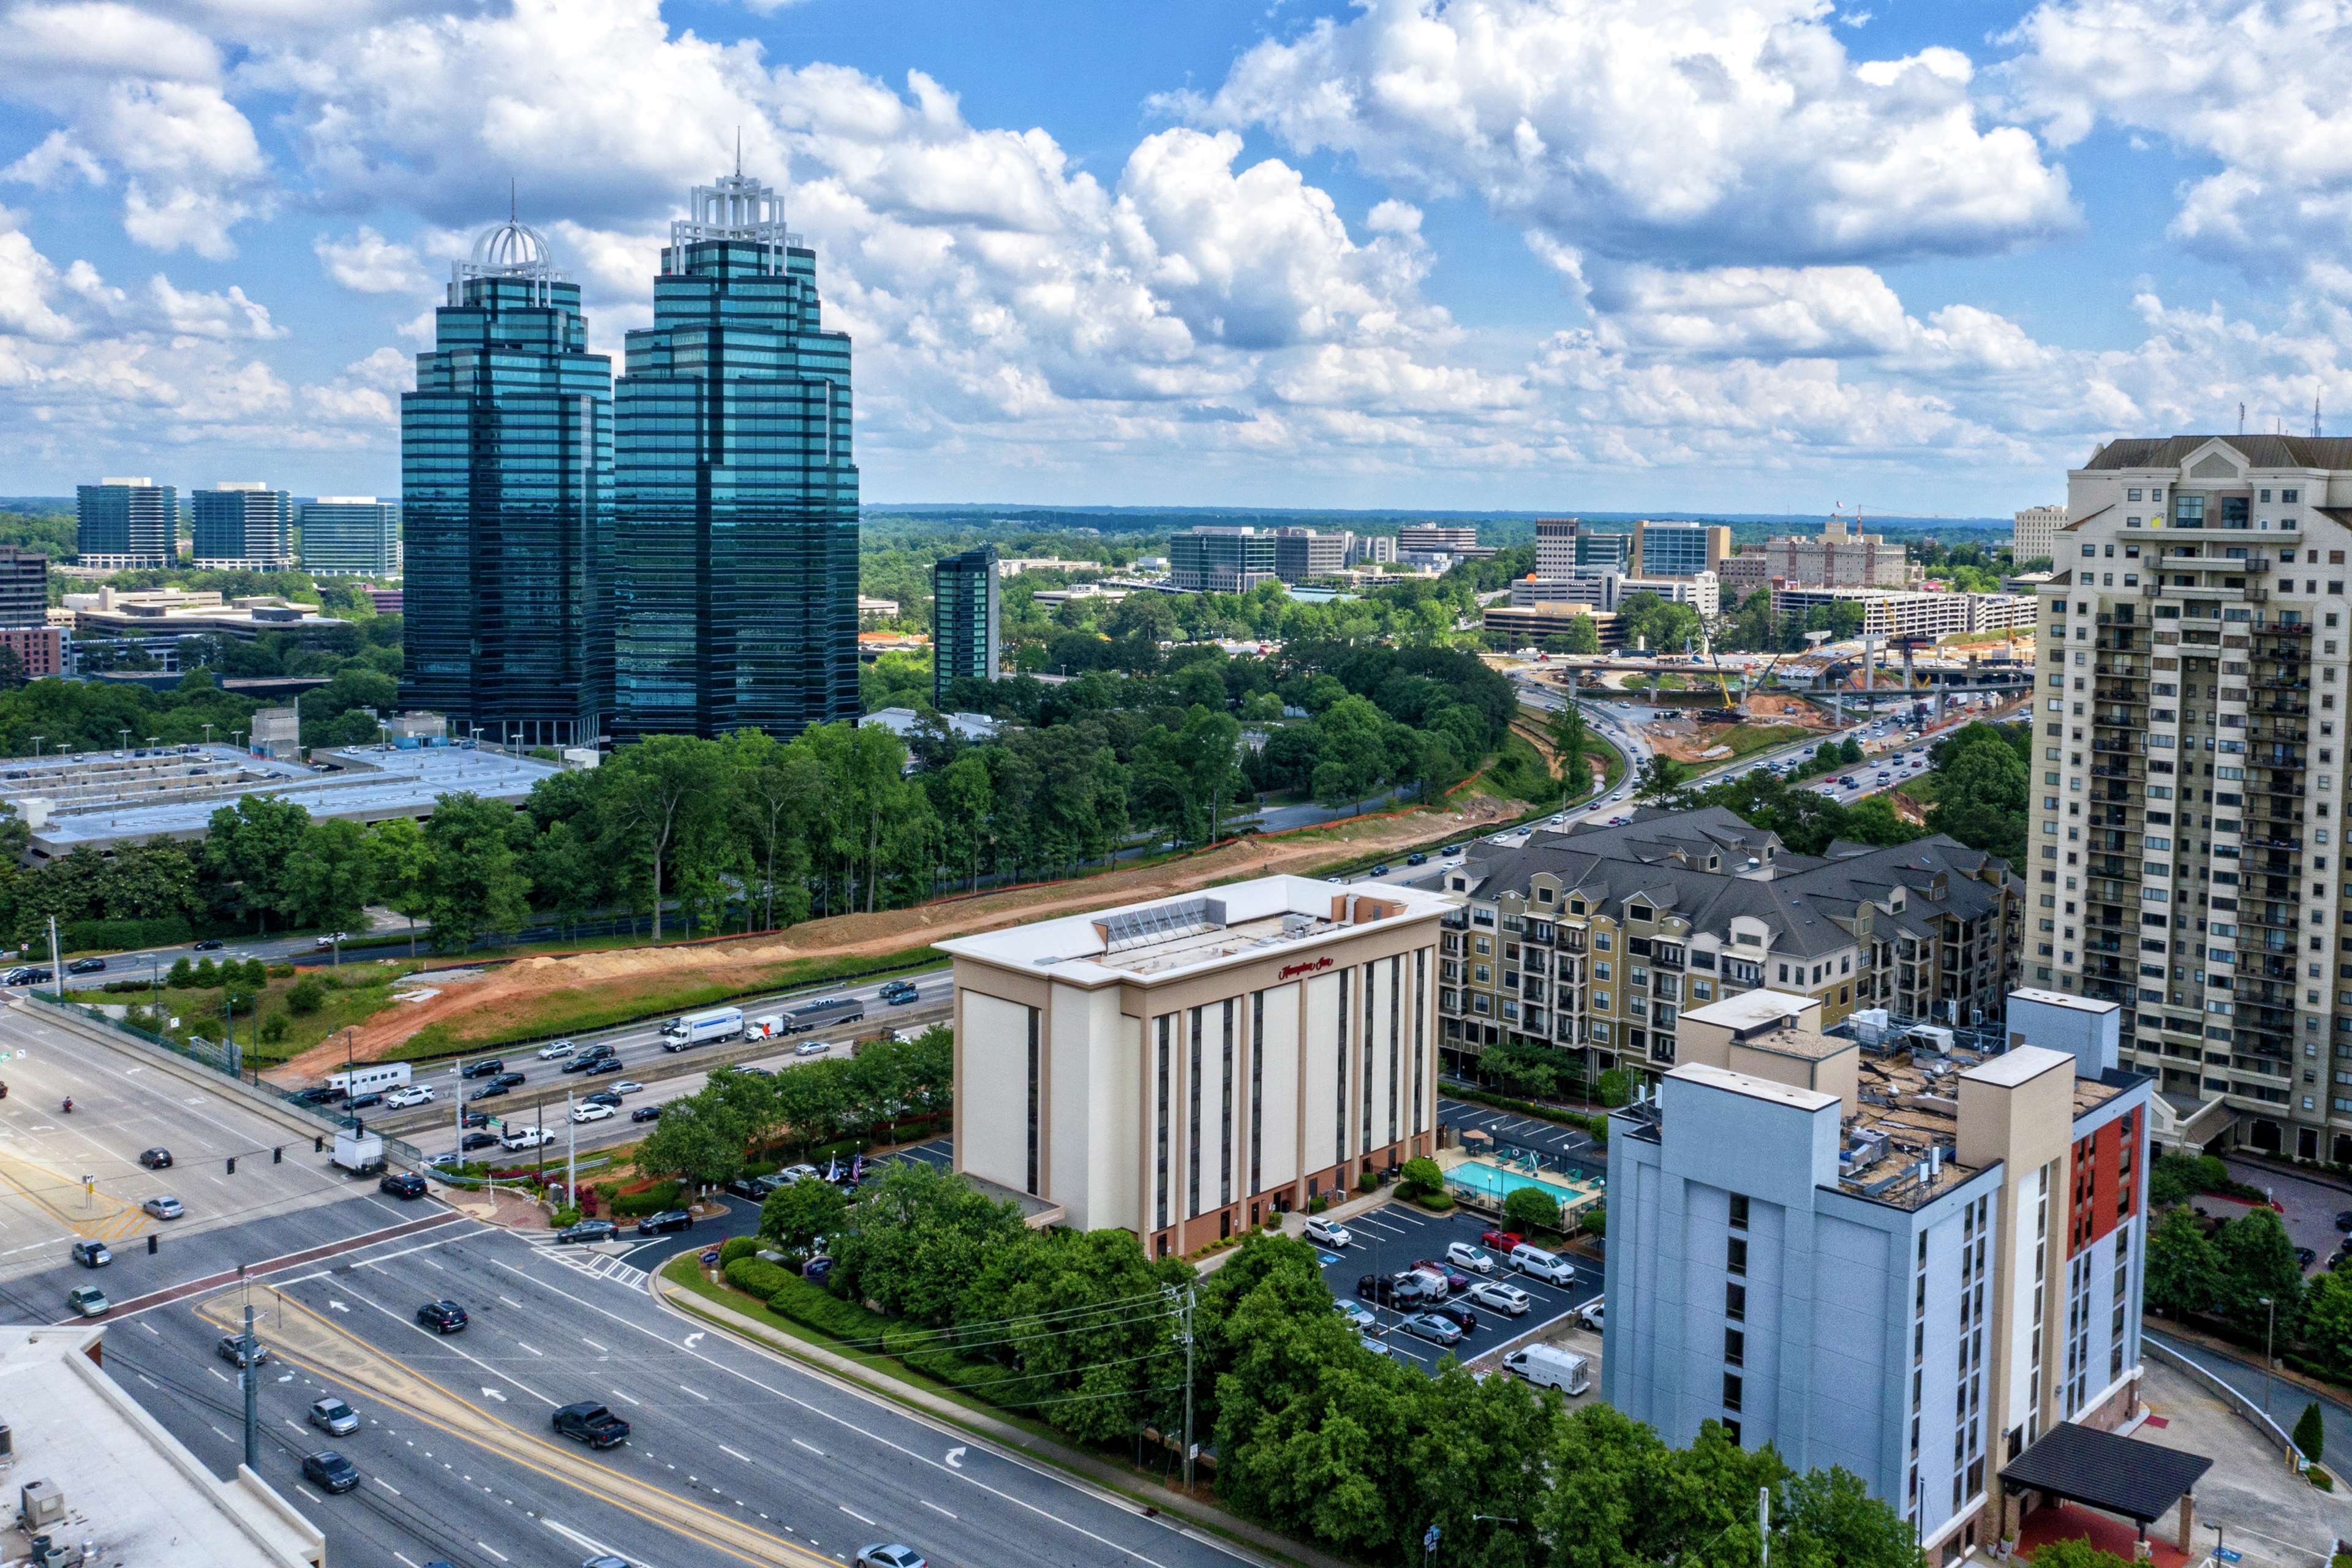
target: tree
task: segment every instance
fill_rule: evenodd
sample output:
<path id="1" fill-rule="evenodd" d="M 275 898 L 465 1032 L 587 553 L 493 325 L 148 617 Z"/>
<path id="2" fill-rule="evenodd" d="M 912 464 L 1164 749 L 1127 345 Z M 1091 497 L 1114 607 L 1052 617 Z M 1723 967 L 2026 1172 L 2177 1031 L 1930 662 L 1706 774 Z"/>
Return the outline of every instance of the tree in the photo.
<path id="1" fill-rule="evenodd" d="M 182 955 L 173 964 L 165 978 L 164 984 L 171 988 L 188 988 L 194 984 L 194 969 L 187 956 Z"/>
<path id="2" fill-rule="evenodd" d="M 268 916 L 287 909 L 291 902 L 290 869 L 311 820 L 299 805 L 270 795 L 248 795 L 213 812 L 202 852 L 204 866 L 226 892 L 238 918 L 251 918 L 265 931 Z"/>
<path id="3" fill-rule="evenodd" d="M 2320 1407 L 2316 1400 L 2307 1404 L 2293 1430 L 2292 1439 L 2306 1463 L 2315 1464 L 2321 1461 L 2325 1442 L 2325 1431 Z"/>
<path id="4" fill-rule="evenodd" d="M 482 935 L 511 936 L 528 918 L 530 882 L 515 841 L 529 835 L 529 820 L 510 805 L 467 792 L 442 796 L 423 828 L 427 858 L 422 894 L 423 909 L 432 922 L 434 945 L 444 952 L 461 952 Z"/>
<path id="5" fill-rule="evenodd" d="M 1591 616 L 1576 616 L 1570 619 L 1560 639 L 1564 645 L 1560 651 L 1571 656 L 1591 656 L 1601 652 L 1597 627 Z"/>
<path id="6" fill-rule="evenodd" d="M 2215 1308 L 2246 1334 L 2273 1333 L 2282 1341 L 2293 1335 L 2303 1292 L 2302 1267 L 2277 1212 L 2260 1205 L 2224 1225 L 2214 1244 L 2220 1265 L 2220 1285 Z"/>
<path id="7" fill-rule="evenodd" d="M 1925 835 L 1926 830 L 1900 817 L 1888 796 L 1880 795 L 1868 796 L 1846 809 L 1843 836 L 1857 842 L 1877 846 L 1890 846 L 1910 842 Z"/>
<path id="8" fill-rule="evenodd" d="M 2155 1310 L 2179 1318 L 2204 1310 L 2212 1303 L 2220 1278 L 2219 1256 L 2193 1211 L 2178 1205 L 2166 1211 L 2147 1236 L 2144 1290 L 2146 1303 Z"/>
<path id="9" fill-rule="evenodd" d="M 324 1004 L 324 988 L 315 977 L 307 977 L 289 989 L 286 995 L 289 1009 L 297 1016 L 310 1016 L 318 1012 Z"/>
<path id="10" fill-rule="evenodd" d="M 1590 742 L 1588 723 L 1579 704 L 1568 700 L 1551 713 L 1548 726 L 1559 773 L 1571 795 L 1584 792 L 1590 782 L 1582 762 Z"/>
<path id="11" fill-rule="evenodd" d="M 1478 1058 L 1482 1074 L 1513 1095 L 1534 1100 L 1548 1099 L 1558 1091 L 1563 1053 L 1521 1040 L 1507 1040 L 1485 1048 Z"/>
<path id="12" fill-rule="evenodd" d="M 568 930 L 602 904 L 608 883 L 606 864 L 594 843 L 573 822 L 559 821 L 545 828 L 532 845 L 527 861 L 527 873 L 539 902 L 555 915 Z"/>
<path id="13" fill-rule="evenodd" d="M 342 930 L 363 923 L 364 907 L 373 894 L 374 866 L 366 834 L 360 825 L 346 819 L 333 818 L 310 823 L 285 869 L 287 909 L 296 924 Z"/>
<path id="14" fill-rule="evenodd" d="M 371 863 L 370 879 L 379 900 L 408 919 L 411 956 L 415 956 L 415 920 L 427 910 L 426 883 L 431 857 L 423 828 L 412 818 L 394 818 L 376 825 L 368 834 L 368 848 Z"/>
<path id="15" fill-rule="evenodd" d="M 2352 1277 L 2336 1269 L 2317 1274 L 2305 1293 L 2300 1335 L 2313 1356 L 2339 1377 L 2352 1373 Z"/>
<path id="16" fill-rule="evenodd" d="M 1644 801 L 1658 801 L 1674 795 L 1683 787 L 1691 773 L 1688 766 L 1666 756 L 1654 754 L 1643 760 L 1638 772 L 1635 791 L 1636 798 Z"/>
<path id="17" fill-rule="evenodd" d="M 744 1143 L 741 1130 L 722 1102 L 707 1092 L 668 1103 L 652 1132 L 638 1148 L 635 1160 L 639 1170 L 650 1175 L 672 1177 L 707 1186 L 721 1185 L 738 1175 L 743 1163 Z"/>
<path id="18" fill-rule="evenodd" d="M 1595 1096 L 1604 1107 L 1614 1109 L 1627 1104 L 1632 1100 L 1633 1086 L 1632 1075 L 1622 1068 L 1611 1068 L 1602 1072 L 1595 1081 Z"/>
<path id="19" fill-rule="evenodd" d="M 1360 810 L 1364 797 L 1377 789 L 1387 776 L 1389 721 L 1369 699 L 1350 694 L 1328 707 L 1314 721 L 1318 761 L 1311 786 L 1317 798 L 1327 804 L 1353 803 Z"/>
<path id="20" fill-rule="evenodd" d="M 1505 1195 L 1502 1209 L 1505 1220 L 1511 1228 L 1524 1235 L 1546 1231 L 1557 1232 L 1560 1227 L 1560 1208 L 1559 1203 L 1539 1188 L 1532 1185 L 1515 1188 Z"/>
<path id="21" fill-rule="evenodd" d="M 1444 1179 L 1442 1172 L 1433 1159 L 1423 1156 L 1406 1160 L 1401 1168 L 1399 1183 L 1401 1195 L 1409 1198 L 1434 1196 L 1444 1191 Z"/>
<path id="22" fill-rule="evenodd" d="M 762 1204 L 759 1233 L 761 1239 L 786 1252 L 803 1252 L 811 1248 L 818 1237 L 828 1236 L 841 1227 L 849 1209 L 848 1199 L 836 1185 L 820 1180 L 798 1180 L 777 1189 Z"/>
<path id="23" fill-rule="evenodd" d="M 717 824 L 722 805 L 716 746 L 688 735 L 656 735 L 620 749 L 599 772 L 609 774 L 602 798 L 612 841 L 640 872 L 652 914 L 652 941 L 662 941 L 666 873 L 681 847 L 705 835 Z"/>

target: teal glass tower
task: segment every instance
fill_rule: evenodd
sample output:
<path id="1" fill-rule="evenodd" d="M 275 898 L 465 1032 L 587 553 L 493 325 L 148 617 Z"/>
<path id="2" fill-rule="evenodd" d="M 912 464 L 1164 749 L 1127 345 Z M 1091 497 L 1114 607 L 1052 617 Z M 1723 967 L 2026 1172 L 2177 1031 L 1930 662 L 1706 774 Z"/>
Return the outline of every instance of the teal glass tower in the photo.
<path id="1" fill-rule="evenodd" d="M 403 527 L 406 570 L 402 703 L 446 715 L 452 733 L 528 745 L 589 745 L 604 732 L 611 701 L 610 489 L 613 453 L 611 359 L 588 353 L 578 286 L 553 268 L 544 237 L 511 218 L 478 239 L 470 260 L 455 265 L 446 304 L 436 310 L 435 350 L 417 355 L 417 390 L 402 397 Z"/>
<path id="2" fill-rule="evenodd" d="M 777 192 L 739 173 L 691 192 L 689 217 L 674 222 L 655 288 L 653 327 L 629 332 L 615 402 L 614 739 L 675 731 L 711 736 L 751 727 L 781 735 L 856 715 L 857 473 L 851 456 L 850 343 L 846 334 L 822 330 L 814 252 L 786 228 Z"/>
<path id="3" fill-rule="evenodd" d="M 992 681 L 999 675 L 1001 608 L 998 557 L 992 546 L 987 545 L 939 559 L 933 569 L 933 612 L 934 707 L 945 711 L 949 707 L 948 694 L 956 679 L 969 678 Z"/>

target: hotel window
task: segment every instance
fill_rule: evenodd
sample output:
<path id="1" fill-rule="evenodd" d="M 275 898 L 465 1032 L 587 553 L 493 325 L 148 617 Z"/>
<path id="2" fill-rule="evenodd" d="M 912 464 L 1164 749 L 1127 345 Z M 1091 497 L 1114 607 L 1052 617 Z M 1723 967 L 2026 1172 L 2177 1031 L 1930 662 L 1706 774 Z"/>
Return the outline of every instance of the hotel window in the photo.
<path id="1" fill-rule="evenodd" d="M 1249 1190 L 1254 1194 L 1263 1190 L 1262 1169 L 1262 1121 L 1264 1048 L 1264 994 L 1260 992 L 1252 994 L 1251 1089 L 1250 1104 L 1250 1167 Z"/>
<path id="2" fill-rule="evenodd" d="M 1747 1271 L 1748 1255 L 1748 1243 L 1744 1237 L 1735 1236 L 1727 1238 L 1727 1271 L 1734 1277 L 1744 1277 Z"/>
<path id="3" fill-rule="evenodd" d="M 1734 1194 L 1729 1195 L 1729 1226 L 1733 1230 L 1745 1231 L 1749 1228 L 1749 1199 L 1746 1194 Z"/>
<path id="4" fill-rule="evenodd" d="M 1424 1130 L 1424 1108 L 1426 1052 L 1425 1024 L 1426 1014 L 1425 998 L 1427 951 L 1423 949 L 1415 952 L 1415 972 L 1413 1026 L 1413 1100 L 1412 1130 L 1416 1134 Z"/>
<path id="5" fill-rule="evenodd" d="M 1188 1091 L 1189 1105 L 1187 1215 L 1195 1215 L 1202 1212 L 1201 1185 L 1202 1086 L 1203 1038 L 1202 1007 L 1190 1009 L 1190 1042 Z"/>
<path id="6" fill-rule="evenodd" d="M 1157 1020 L 1156 1167 L 1156 1229 L 1165 1230 L 1170 1224 L 1170 1133 L 1172 1015 L 1161 1015 Z"/>
<path id="7" fill-rule="evenodd" d="M 1027 1192 L 1034 1195 L 1040 1194 L 1040 1012 L 1034 1007 L 1027 1009 L 1027 1124 L 1026 1145 Z"/>
<path id="8" fill-rule="evenodd" d="M 1400 1089 L 1402 1079 L 1402 1041 L 1401 1011 L 1402 986 L 1402 954 L 1391 957 L 1389 990 L 1389 1070 L 1388 1095 L 1388 1142 L 1392 1144 L 1400 1141 Z"/>
<path id="9" fill-rule="evenodd" d="M 1222 1108 L 1220 1150 L 1220 1205 L 1230 1205 L 1233 1201 L 1234 1089 L 1235 1058 L 1234 1045 L 1234 1001 L 1228 999 L 1222 1004 Z"/>
<path id="10" fill-rule="evenodd" d="M 1362 985 L 1361 1138 L 1358 1152 L 1368 1154 L 1374 1146 L 1373 1131 L 1374 1122 L 1375 1007 L 1374 988 L 1375 964 L 1368 963 L 1364 966 Z"/>
<path id="11" fill-rule="evenodd" d="M 1338 1036 L 1336 1058 L 1336 1089 L 1334 1159 L 1343 1161 L 1348 1157 L 1346 1134 L 1348 1097 L 1349 1023 L 1351 972 L 1343 969 L 1338 977 Z M 1483 1013 L 1488 1011 L 1487 998 L 1482 996 L 1473 996 L 1474 1010 Z"/>
<path id="12" fill-rule="evenodd" d="M 1744 1330 L 1727 1326 L 1724 1335 L 1724 1360 L 1727 1367 L 1737 1368 L 1744 1366 Z"/>
<path id="13" fill-rule="evenodd" d="M 1737 1413 L 1740 1411 L 1743 1388 L 1743 1379 L 1738 1373 L 1727 1372 L 1723 1374 L 1722 1390 L 1723 1408 L 1728 1412 Z"/>
<path id="14" fill-rule="evenodd" d="M 1747 1287 L 1736 1280 L 1726 1282 L 1726 1318 L 1733 1322 L 1744 1322 L 1747 1300 Z"/>

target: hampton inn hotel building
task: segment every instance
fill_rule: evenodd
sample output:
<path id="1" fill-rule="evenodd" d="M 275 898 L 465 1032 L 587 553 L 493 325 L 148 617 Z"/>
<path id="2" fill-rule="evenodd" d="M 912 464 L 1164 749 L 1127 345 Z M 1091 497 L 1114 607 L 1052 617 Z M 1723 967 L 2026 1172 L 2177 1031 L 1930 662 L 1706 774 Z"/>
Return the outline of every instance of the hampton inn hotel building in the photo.
<path id="1" fill-rule="evenodd" d="M 1153 1256 L 1181 1254 L 1260 1223 L 1270 1208 L 1293 1208 L 1435 1147 L 1437 945 L 1446 900 L 1415 890 L 1276 876 L 1218 888 L 1207 893 L 1055 920 L 939 943 L 955 958 L 955 1161 L 957 1169 L 1060 1206 L 1076 1227 L 1135 1231 Z"/>

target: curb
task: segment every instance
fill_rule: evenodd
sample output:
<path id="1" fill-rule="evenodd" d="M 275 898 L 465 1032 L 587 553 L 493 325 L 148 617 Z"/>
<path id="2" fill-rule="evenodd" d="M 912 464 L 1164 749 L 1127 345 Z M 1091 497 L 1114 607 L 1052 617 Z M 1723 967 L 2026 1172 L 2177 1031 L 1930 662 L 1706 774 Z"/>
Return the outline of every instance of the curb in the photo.
<path id="1" fill-rule="evenodd" d="M 648 1272 L 648 1290 L 668 1310 L 706 1321 L 758 1349 L 800 1363 L 1009 1451 L 1007 1457 L 1045 1466 L 1103 1492 L 1115 1502 L 1146 1517 L 1171 1516 L 1197 1528 L 1222 1549 L 1245 1557 L 1239 1545 L 1306 1568 L 1356 1568 L 1347 1561 L 1305 1546 L 1177 1493 L 1154 1491 L 1147 1498 L 1133 1490 L 1139 1479 L 1108 1463 L 906 1384 L 847 1357 L 781 1333 L 725 1306 L 680 1290 L 663 1276 L 667 1263 Z"/>

